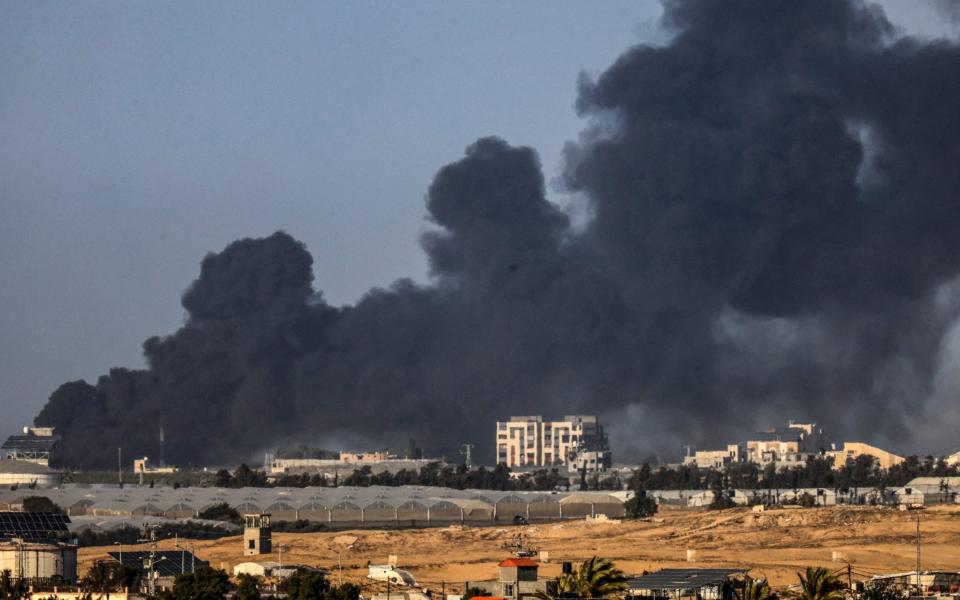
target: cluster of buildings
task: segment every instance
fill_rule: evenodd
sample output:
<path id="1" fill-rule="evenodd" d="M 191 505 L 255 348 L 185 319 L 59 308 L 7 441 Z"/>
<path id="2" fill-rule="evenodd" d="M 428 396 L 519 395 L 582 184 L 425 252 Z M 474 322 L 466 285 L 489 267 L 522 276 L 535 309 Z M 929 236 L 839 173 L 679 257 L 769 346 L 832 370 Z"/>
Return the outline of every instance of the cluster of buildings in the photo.
<path id="1" fill-rule="evenodd" d="M 384 450 L 376 451 L 338 451 L 336 458 L 287 458 L 268 453 L 265 457 L 264 465 L 269 477 L 276 477 L 281 475 L 317 474 L 331 481 L 337 476 L 347 474 L 358 468 L 369 467 L 372 473 L 380 473 L 384 472 L 395 473 L 401 470 L 416 471 L 431 463 L 444 463 L 443 459 L 415 458 L 405 458 Z"/>
<path id="2" fill-rule="evenodd" d="M 504 464 L 514 470 L 556 467 L 566 468 L 571 474 L 600 472 L 612 467 L 612 457 L 607 436 L 595 415 L 569 415 L 560 420 L 546 420 L 541 416 L 513 416 L 507 421 L 501 421 L 496 423 L 496 464 Z"/>
<path id="3" fill-rule="evenodd" d="M 745 441 L 728 445 L 723 450 L 697 450 L 692 452 L 689 447 L 682 464 L 700 468 L 721 470 L 733 464 L 750 463 L 764 468 L 773 464 L 778 470 L 804 465 L 810 457 L 826 457 L 832 460 L 836 469 L 864 455 L 873 457 L 880 468 L 887 469 L 904 461 L 902 457 L 862 442 L 828 443 L 822 429 L 815 423 L 804 423 L 791 421 L 785 426 L 780 426 L 756 433 L 753 437 Z M 960 462 L 960 452 L 955 458 Z"/>

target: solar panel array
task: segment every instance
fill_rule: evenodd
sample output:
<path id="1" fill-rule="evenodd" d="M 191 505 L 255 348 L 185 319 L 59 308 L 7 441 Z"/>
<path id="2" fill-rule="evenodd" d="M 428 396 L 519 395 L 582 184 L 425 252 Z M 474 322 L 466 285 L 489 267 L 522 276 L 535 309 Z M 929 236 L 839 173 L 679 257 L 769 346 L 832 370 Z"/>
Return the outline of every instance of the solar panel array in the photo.
<path id="1" fill-rule="evenodd" d="M 174 577 L 186 573 L 190 573 L 194 570 L 209 565 L 206 561 L 201 560 L 188 551 L 171 550 L 155 551 L 155 557 L 154 569 L 160 577 Z M 108 555 L 124 565 L 138 570 L 142 573 L 146 571 L 145 563 L 150 559 L 150 551 L 134 551 L 132 552 L 123 552 L 121 562 L 119 552 L 109 552 Z"/>
<path id="2" fill-rule="evenodd" d="M 749 569 L 687 569 L 679 568 L 677 569 L 665 569 L 628 580 L 628 588 L 634 590 L 694 590 L 706 587 L 718 586 L 731 577 L 738 574 L 747 572 Z"/>
<path id="3" fill-rule="evenodd" d="M 35 512 L 0 512 L 0 537 L 13 537 L 36 541 L 48 539 L 68 534 L 68 528 L 69 518 L 59 513 Z"/>

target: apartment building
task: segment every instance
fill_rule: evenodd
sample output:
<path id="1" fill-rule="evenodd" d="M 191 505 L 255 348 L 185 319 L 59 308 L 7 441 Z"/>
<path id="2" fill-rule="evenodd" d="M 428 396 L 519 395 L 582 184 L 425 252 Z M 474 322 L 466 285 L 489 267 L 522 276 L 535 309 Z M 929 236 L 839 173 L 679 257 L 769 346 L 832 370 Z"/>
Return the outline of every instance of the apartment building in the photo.
<path id="1" fill-rule="evenodd" d="M 782 462 L 789 456 L 801 454 L 806 455 L 820 454 L 826 450 L 825 438 L 822 429 L 814 423 L 798 423 L 791 420 L 786 427 L 776 427 L 757 433 L 754 438 L 746 442 L 746 457 L 747 461 L 763 465 L 772 462 Z"/>
<path id="2" fill-rule="evenodd" d="M 722 469 L 731 464 L 736 463 L 743 462 L 743 450 L 739 444 L 729 444 L 725 450 L 699 450 L 684 457 L 683 464 L 695 466 L 702 469 Z"/>
<path id="3" fill-rule="evenodd" d="M 505 464 L 509 467 L 533 467 L 566 466 L 577 463 L 577 456 L 589 452 L 592 464 L 599 470 L 609 467 L 611 459 L 606 435 L 596 416 L 582 415 L 572 415 L 556 421 L 549 421 L 540 416 L 512 416 L 509 421 L 497 422 L 496 433 L 497 463 Z"/>

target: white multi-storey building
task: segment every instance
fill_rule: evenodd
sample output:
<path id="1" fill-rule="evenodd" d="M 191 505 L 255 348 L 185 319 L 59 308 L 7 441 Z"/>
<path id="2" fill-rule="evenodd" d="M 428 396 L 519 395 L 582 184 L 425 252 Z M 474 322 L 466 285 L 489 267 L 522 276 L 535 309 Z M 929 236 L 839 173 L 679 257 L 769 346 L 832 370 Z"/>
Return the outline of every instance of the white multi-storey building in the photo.
<path id="1" fill-rule="evenodd" d="M 512 416 L 509 421 L 497 422 L 496 433 L 497 462 L 512 468 L 523 467 L 568 466 L 576 463 L 577 455 L 586 452 L 600 453 L 599 469 L 609 466 L 610 456 L 605 433 L 596 416 L 572 415 L 557 421 L 545 421 L 542 416 Z"/>

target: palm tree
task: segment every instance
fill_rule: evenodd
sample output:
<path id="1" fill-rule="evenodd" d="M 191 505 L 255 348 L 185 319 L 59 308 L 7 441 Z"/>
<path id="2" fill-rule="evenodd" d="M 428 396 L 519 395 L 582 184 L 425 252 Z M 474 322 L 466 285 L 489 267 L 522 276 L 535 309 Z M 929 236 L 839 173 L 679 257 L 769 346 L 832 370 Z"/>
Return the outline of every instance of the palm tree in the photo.
<path id="1" fill-rule="evenodd" d="M 623 592 L 626 588 L 626 578 L 622 571 L 616 568 L 610 560 L 594 556 L 587 560 L 581 565 L 576 577 L 578 591 L 581 598 L 603 598 Z"/>
<path id="2" fill-rule="evenodd" d="M 618 595 L 626 589 L 626 577 L 610 560 L 594 556 L 583 563 L 575 574 L 563 574 L 547 583 L 546 590 L 535 594 L 539 600 L 557 600 L 575 598 L 605 598 Z"/>
<path id="3" fill-rule="evenodd" d="M 564 573 L 554 579 L 546 584 L 546 590 L 541 592 L 536 592 L 535 595 L 539 600 L 557 600 L 574 598 L 578 598 L 579 595 L 576 577 L 571 574 Z"/>
<path id="4" fill-rule="evenodd" d="M 743 588 L 736 593 L 737 600 L 772 600 L 774 597 L 773 592 L 765 580 L 757 580 L 747 577 Z"/>
<path id="5" fill-rule="evenodd" d="M 843 598 L 843 584 L 831 573 L 826 569 L 822 567 L 806 567 L 806 574 L 798 573 L 801 587 L 799 597 L 803 600 L 839 600 Z"/>

